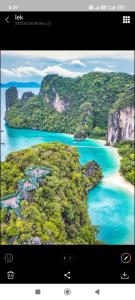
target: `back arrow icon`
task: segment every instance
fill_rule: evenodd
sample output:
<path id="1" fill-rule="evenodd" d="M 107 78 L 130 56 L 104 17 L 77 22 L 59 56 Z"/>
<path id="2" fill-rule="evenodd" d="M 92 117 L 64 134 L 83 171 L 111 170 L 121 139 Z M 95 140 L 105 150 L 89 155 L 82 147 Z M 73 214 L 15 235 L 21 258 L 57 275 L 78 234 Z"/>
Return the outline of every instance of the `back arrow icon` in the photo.
<path id="1" fill-rule="evenodd" d="M 4 20 L 8 23 L 10 23 L 9 20 L 9 16 Z"/>
<path id="2" fill-rule="evenodd" d="M 100 294 L 100 290 L 99 289 L 94 292 L 99 295 Z"/>

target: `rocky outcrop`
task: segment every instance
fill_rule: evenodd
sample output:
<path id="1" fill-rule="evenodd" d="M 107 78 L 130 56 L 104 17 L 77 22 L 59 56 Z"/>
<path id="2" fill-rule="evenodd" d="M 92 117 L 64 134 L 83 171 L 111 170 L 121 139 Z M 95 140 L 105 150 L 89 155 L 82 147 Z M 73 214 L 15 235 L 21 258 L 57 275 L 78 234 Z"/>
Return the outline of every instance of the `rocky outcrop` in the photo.
<path id="1" fill-rule="evenodd" d="M 16 102 L 18 98 L 18 92 L 16 87 L 11 87 L 7 89 L 5 94 L 6 100 L 6 111 L 8 111 L 11 107 Z"/>
<path id="2" fill-rule="evenodd" d="M 64 87 L 61 92 L 61 87 L 65 85 L 66 85 L 65 79 L 54 74 L 50 74 L 46 76 L 45 76 L 42 81 L 39 95 L 41 95 L 45 101 L 46 102 L 50 104 L 54 109 L 56 112 L 61 113 L 65 111 L 70 105 L 70 99 L 66 96 L 66 92 L 63 96 Z"/>
<path id="3" fill-rule="evenodd" d="M 39 95 L 43 97 L 43 98 L 48 104 L 50 102 L 49 99 L 47 91 L 42 88 L 41 87 L 39 94 Z"/>
<path id="4" fill-rule="evenodd" d="M 50 103 L 56 111 L 60 113 L 66 110 L 69 106 L 69 102 L 60 98 L 59 94 L 56 91 L 55 95 L 53 90 L 53 100 L 51 99 L 49 99 L 49 97 L 47 93 L 47 92 L 44 91 L 44 94 L 42 91 L 42 95 L 47 103 Z"/>
<path id="5" fill-rule="evenodd" d="M 99 182 L 102 178 L 103 177 L 101 168 L 100 167 L 95 161 L 89 161 L 88 163 L 83 166 L 84 174 L 86 177 L 90 179 L 90 184 L 88 184 L 87 189 L 87 191 L 91 190 L 95 185 L 99 183 Z"/>
<path id="6" fill-rule="evenodd" d="M 75 140 L 79 142 L 79 141 L 83 141 L 87 136 L 86 136 L 85 132 L 77 131 L 79 132 L 75 132 L 74 137 Z"/>
<path id="7" fill-rule="evenodd" d="M 47 92 L 45 94 L 45 99 L 48 104 L 49 102 L 49 100 Z"/>
<path id="8" fill-rule="evenodd" d="M 60 98 L 59 94 L 57 93 L 56 92 L 56 96 L 53 103 L 53 106 L 57 112 L 60 112 L 58 113 L 65 111 L 69 105 L 69 102 L 66 101 L 66 102 L 61 99 Z"/>
<path id="9" fill-rule="evenodd" d="M 134 107 L 132 106 L 127 106 L 127 107 L 120 109 L 109 116 L 108 124 L 107 141 L 108 144 L 112 145 L 116 142 L 118 142 L 124 140 L 134 140 Z"/>
<path id="10" fill-rule="evenodd" d="M 94 161 L 92 161 L 88 162 L 85 166 L 85 176 L 90 176 L 95 175 L 95 172 L 99 169 L 99 165 Z"/>
<path id="11" fill-rule="evenodd" d="M 22 102 L 25 102 L 36 94 L 32 93 L 34 92 L 24 92 L 21 99 Z"/>

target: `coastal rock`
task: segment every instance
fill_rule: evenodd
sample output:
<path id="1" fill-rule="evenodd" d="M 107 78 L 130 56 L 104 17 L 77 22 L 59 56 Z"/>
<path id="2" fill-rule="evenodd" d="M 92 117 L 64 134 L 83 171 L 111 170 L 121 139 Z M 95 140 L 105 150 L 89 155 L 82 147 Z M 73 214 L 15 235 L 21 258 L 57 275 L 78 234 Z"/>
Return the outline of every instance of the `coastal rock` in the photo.
<path id="1" fill-rule="evenodd" d="M 95 175 L 95 172 L 99 169 L 99 165 L 95 162 L 97 161 L 92 161 L 88 162 L 85 166 L 85 176 L 90 176 Z"/>
<path id="2" fill-rule="evenodd" d="M 127 106 L 127 107 L 120 109 L 109 116 L 108 124 L 107 141 L 108 144 L 112 145 L 116 142 L 130 140 L 134 140 L 134 107 L 132 106 Z"/>
<path id="3" fill-rule="evenodd" d="M 32 93 L 34 92 L 24 92 L 21 99 L 22 102 L 25 102 L 36 94 Z"/>
<path id="4" fill-rule="evenodd" d="M 18 92 L 16 87 L 11 87 L 7 89 L 5 94 L 6 100 L 6 112 L 10 109 L 13 104 L 15 104 L 16 100 L 17 102 L 18 96 Z"/>
<path id="5" fill-rule="evenodd" d="M 74 139 L 79 142 L 79 141 L 83 141 L 87 136 L 86 136 L 85 132 L 78 131 L 78 133 L 77 131 L 74 135 Z"/>
<path id="6" fill-rule="evenodd" d="M 97 161 L 90 161 L 83 167 L 84 169 L 84 175 L 88 178 L 90 179 L 90 183 L 87 188 L 87 190 L 89 190 L 93 188 L 102 178 L 102 171 L 100 167 L 96 162 Z"/>

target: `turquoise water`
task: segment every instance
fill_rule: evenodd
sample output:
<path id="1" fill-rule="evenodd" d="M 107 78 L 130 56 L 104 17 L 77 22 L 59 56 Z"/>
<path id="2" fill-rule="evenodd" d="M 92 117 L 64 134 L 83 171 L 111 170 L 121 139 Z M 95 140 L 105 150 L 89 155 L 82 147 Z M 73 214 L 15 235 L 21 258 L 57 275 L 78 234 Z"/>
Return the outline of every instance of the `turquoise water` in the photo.
<path id="1" fill-rule="evenodd" d="M 88 194 L 88 209 L 93 224 L 98 225 L 99 229 L 98 238 L 103 240 L 107 244 L 134 244 L 134 198 L 132 193 L 120 186 L 110 185 L 112 184 L 103 181 L 92 190 Z M 99 164 L 102 169 L 104 177 L 105 178 L 110 175 L 114 175 L 119 169 L 119 163 L 118 158 L 114 152 L 110 147 L 106 147 L 99 141 L 87 139 L 82 142 L 75 142 L 73 136 L 59 133 L 38 131 L 27 129 L 13 129 L 6 126 L 4 121 L 5 107 L 5 89 L 2 89 L 2 94 L 1 101 L 2 105 L 1 114 L 2 118 L 1 120 L 3 132 L 2 133 L 2 142 L 6 143 L 1 146 L 2 161 L 3 161 L 8 153 L 24 148 L 27 148 L 38 143 L 55 141 L 70 145 L 70 146 L 77 147 L 80 155 L 80 161 L 82 165 L 90 160 L 95 160 Z M 23 89 L 19 89 L 19 93 L 20 95 L 27 90 Z M 38 89 L 33 89 L 34 92 L 38 93 Z"/>

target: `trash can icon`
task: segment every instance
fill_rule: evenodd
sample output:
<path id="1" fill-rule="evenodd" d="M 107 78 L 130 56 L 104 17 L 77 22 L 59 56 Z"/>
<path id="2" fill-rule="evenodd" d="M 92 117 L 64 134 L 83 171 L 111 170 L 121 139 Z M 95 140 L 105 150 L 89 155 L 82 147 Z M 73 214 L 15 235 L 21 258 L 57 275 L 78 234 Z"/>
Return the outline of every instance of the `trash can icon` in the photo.
<path id="1" fill-rule="evenodd" d="M 7 273 L 7 277 L 9 280 L 13 280 L 14 278 L 14 272 L 12 271 L 8 271 Z"/>

